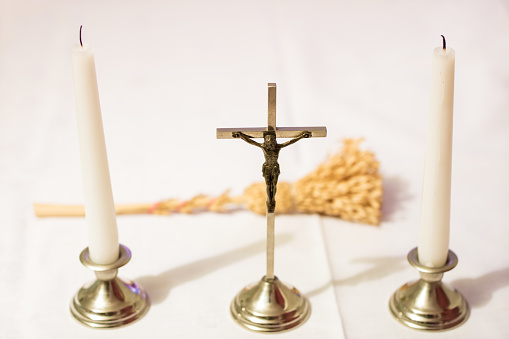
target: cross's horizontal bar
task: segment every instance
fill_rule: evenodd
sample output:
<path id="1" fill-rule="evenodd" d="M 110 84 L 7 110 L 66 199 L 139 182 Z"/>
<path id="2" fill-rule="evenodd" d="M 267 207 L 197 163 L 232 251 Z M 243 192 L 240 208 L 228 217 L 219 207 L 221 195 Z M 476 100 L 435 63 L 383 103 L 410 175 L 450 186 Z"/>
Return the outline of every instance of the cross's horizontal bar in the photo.
<path id="1" fill-rule="evenodd" d="M 276 130 L 276 138 L 292 138 L 296 137 L 305 131 L 311 132 L 313 137 L 326 137 L 327 133 L 326 127 L 322 126 L 317 127 L 278 127 Z M 217 128 L 217 139 L 233 139 L 232 132 L 242 132 L 252 138 L 263 138 L 263 134 L 269 130 L 265 126 L 260 128 Z"/>

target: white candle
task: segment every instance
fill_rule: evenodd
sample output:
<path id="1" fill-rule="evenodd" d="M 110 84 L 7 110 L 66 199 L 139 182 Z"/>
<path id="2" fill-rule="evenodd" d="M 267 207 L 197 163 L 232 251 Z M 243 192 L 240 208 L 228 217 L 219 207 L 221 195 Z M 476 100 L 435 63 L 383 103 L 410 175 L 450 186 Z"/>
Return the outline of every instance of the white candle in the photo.
<path id="1" fill-rule="evenodd" d="M 431 100 L 429 112 L 426 151 L 423 182 L 418 253 L 419 262 L 423 265 L 430 267 L 440 267 L 444 265 L 447 259 L 449 245 L 450 211 L 451 170 L 452 150 L 453 105 L 454 89 L 455 55 L 454 50 L 445 47 L 445 39 L 442 47 L 435 48 L 433 54 L 431 85 Z"/>
<path id="2" fill-rule="evenodd" d="M 90 259 L 95 263 L 100 264 L 109 264 L 117 260 L 119 256 L 118 234 L 108 164 L 100 107 L 93 50 L 87 45 L 74 45 L 72 49 L 72 58 L 79 141 L 84 189 L 86 218 L 88 234 Z"/>

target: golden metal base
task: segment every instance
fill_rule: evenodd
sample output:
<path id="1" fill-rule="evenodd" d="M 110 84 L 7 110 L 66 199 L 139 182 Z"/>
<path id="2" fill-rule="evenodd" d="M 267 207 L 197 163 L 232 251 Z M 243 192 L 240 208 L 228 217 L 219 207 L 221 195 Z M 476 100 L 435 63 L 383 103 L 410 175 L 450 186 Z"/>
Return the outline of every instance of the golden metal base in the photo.
<path id="1" fill-rule="evenodd" d="M 250 330 L 258 332 L 280 332 L 292 329 L 302 324 L 309 318 L 311 310 L 309 302 L 296 288 L 287 286 L 280 282 L 278 278 L 270 279 L 263 278 L 253 286 L 249 286 L 240 291 L 231 304 L 231 313 L 234 319 L 242 326 Z"/>
<path id="2" fill-rule="evenodd" d="M 113 328 L 123 326 L 131 323 L 144 316 L 150 307 L 148 297 L 144 290 L 138 285 L 131 281 L 124 281 L 116 277 L 118 268 L 126 264 L 131 259 L 131 253 L 127 247 L 120 245 L 120 255 L 117 261 L 109 265 L 102 265 L 94 264 L 89 257 L 88 247 L 81 253 L 80 258 L 83 265 L 95 271 L 97 280 L 83 286 L 74 297 L 70 307 L 72 315 L 80 322 L 85 325 L 95 328 Z"/>
<path id="3" fill-rule="evenodd" d="M 457 265 L 458 261 L 457 256 L 450 250 L 445 266 L 438 268 L 431 268 L 423 266 L 418 262 L 418 257 L 417 248 L 415 248 L 408 253 L 408 260 L 412 266 L 416 268 L 421 274 L 421 279 L 415 282 L 405 284 L 394 293 L 389 303 L 389 307 L 392 314 L 398 321 L 411 328 L 428 331 L 441 331 L 451 329 L 462 324 L 468 319 L 470 311 L 466 299 L 455 289 L 449 287 L 441 282 L 444 272 L 451 270 Z"/>

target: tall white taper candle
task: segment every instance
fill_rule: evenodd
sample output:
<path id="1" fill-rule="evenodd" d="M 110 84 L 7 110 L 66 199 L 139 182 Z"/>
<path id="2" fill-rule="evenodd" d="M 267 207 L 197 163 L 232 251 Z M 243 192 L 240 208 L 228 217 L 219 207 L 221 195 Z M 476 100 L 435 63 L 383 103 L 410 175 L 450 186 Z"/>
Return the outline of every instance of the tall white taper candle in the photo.
<path id="1" fill-rule="evenodd" d="M 453 111 L 454 88 L 455 51 L 446 47 L 445 38 L 443 38 L 443 46 L 434 49 L 432 65 L 431 88 L 431 99 L 429 112 L 426 151 L 423 182 L 418 250 L 418 259 L 421 264 L 430 267 L 440 267 L 445 264 L 449 249 L 450 215 L 451 171 L 452 149 Z"/>
<path id="2" fill-rule="evenodd" d="M 79 141 L 84 189 L 86 218 L 88 232 L 90 257 L 93 262 L 99 264 L 109 264 L 117 260 L 119 256 L 119 247 L 117 226 L 109 172 L 100 106 L 93 51 L 90 46 L 81 44 L 72 46 L 72 58 Z"/>

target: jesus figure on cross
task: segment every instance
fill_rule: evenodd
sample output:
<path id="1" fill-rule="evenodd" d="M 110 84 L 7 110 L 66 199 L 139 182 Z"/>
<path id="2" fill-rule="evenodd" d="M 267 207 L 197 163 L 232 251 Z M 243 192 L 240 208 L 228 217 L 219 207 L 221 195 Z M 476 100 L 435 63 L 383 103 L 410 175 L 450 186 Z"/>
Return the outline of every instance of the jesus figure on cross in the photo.
<path id="1" fill-rule="evenodd" d="M 291 140 L 281 144 L 278 144 L 276 140 L 276 135 L 275 131 L 264 132 L 264 142 L 260 144 L 247 135 L 241 132 L 236 132 L 232 133 L 233 138 L 240 138 L 248 143 L 261 148 L 263 150 L 265 161 L 262 167 L 262 173 L 266 183 L 267 197 L 267 212 L 272 214 L 275 210 L 275 198 L 277 187 L 277 183 L 280 172 L 278 160 L 279 153 L 281 149 L 294 143 L 304 138 L 308 138 L 312 136 L 312 132 L 305 131 Z"/>

